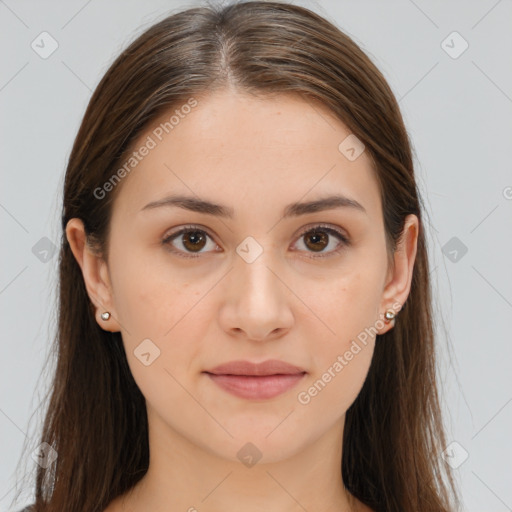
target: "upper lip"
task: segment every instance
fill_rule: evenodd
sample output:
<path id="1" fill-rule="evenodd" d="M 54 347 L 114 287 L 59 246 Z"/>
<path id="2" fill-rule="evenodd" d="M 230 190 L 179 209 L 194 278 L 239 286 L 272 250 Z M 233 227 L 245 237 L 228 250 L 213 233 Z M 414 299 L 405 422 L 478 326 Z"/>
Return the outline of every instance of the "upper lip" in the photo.
<path id="1" fill-rule="evenodd" d="M 256 363 L 248 361 L 239 360 L 229 362 L 219 365 L 212 369 L 205 371 L 208 373 L 221 375 L 238 375 L 259 376 L 283 374 L 295 374 L 306 373 L 305 370 L 297 366 L 275 359 L 271 359 L 260 363 Z"/>

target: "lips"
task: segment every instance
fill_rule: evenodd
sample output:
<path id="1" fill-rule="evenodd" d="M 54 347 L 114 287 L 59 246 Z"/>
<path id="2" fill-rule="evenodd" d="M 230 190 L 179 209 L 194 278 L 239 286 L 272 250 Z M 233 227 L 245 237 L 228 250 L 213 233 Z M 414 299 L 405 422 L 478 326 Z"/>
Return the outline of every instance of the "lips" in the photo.
<path id="1" fill-rule="evenodd" d="M 279 395 L 295 386 L 307 373 L 304 369 L 276 359 L 258 363 L 254 363 L 247 361 L 234 361 L 220 365 L 210 370 L 204 372 L 209 378 L 223 390 L 241 398 L 259 400 L 265 400 Z"/>
<path id="2" fill-rule="evenodd" d="M 292 365 L 283 361 L 273 359 L 259 363 L 255 363 L 248 361 L 234 361 L 219 365 L 212 369 L 206 372 L 219 375 L 243 375 L 248 376 L 283 375 L 290 375 L 304 373 L 305 370 L 297 366 Z"/>

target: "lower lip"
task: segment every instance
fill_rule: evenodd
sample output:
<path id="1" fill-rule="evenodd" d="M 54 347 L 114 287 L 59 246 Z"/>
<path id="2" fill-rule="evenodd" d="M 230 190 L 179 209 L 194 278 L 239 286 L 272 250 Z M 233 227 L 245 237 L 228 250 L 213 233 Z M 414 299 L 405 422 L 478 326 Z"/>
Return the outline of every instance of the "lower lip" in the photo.
<path id="1" fill-rule="evenodd" d="M 206 374 L 218 385 L 226 391 L 236 396 L 247 399 L 269 399 L 279 395 L 292 388 L 304 377 L 305 373 L 286 375 L 250 376 L 230 375 L 220 375 L 208 373 Z"/>

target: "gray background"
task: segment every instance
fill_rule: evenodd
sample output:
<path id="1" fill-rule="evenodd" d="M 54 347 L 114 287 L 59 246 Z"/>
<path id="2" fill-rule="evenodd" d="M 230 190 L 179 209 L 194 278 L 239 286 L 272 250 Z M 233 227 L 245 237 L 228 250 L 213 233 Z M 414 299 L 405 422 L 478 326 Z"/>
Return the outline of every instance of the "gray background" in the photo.
<path id="1" fill-rule="evenodd" d="M 512 230 L 512 4 L 510 0 L 455 1 L 449 2 L 420 0 L 370 1 L 309 0 L 297 2 L 325 16 L 356 40 L 384 73 L 399 101 L 413 143 L 417 175 L 429 215 L 431 268 L 437 307 L 443 406 L 447 413 L 449 447 L 446 456 L 454 467 L 467 512 L 512 510 L 512 393 L 510 327 L 512 316 Z M 100 0 L 56 2 L 0 0 L 1 71 L 0 82 L 2 186 L 0 196 L 0 218 L 2 233 L 2 263 L 0 271 L 0 303 L 2 310 L 2 355 L 0 365 L 0 511 L 9 510 L 17 482 L 22 492 L 21 505 L 31 502 L 33 490 L 21 481 L 22 474 L 36 467 L 29 453 L 35 448 L 42 415 L 36 408 L 47 387 L 45 360 L 56 324 L 54 308 L 57 258 L 50 249 L 59 241 L 60 197 L 64 170 L 78 126 L 91 93 L 112 60 L 135 36 L 170 12 L 201 2 Z M 41 32 L 46 31 L 58 42 L 57 50 L 45 60 L 30 47 L 33 40 L 41 46 Z M 23 445 L 30 447 L 22 459 Z"/>

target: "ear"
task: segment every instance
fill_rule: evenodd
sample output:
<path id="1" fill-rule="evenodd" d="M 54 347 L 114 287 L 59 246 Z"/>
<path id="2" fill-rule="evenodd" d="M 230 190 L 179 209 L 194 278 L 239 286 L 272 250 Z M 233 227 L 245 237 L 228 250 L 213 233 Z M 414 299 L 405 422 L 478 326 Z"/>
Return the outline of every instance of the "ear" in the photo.
<path id="1" fill-rule="evenodd" d="M 83 221 L 77 218 L 71 218 L 66 225 L 66 236 L 74 256 L 80 266 L 88 295 L 96 309 L 95 314 L 96 320 L 102 329 L 112 332 L 120 331 L 114 306 L 112 288 L 108 271 L 107 262 L 99 255 L 94 252 L 87 241 Z M 103 320 L 100 314 L 107 311 L 111 314 L 109 320 Z"/>
<path id="2" fill-rule="evenodd" d="M 419 230 L 419 221 L 416 215 L 407 215 L 404 225 L 403 233 L 400 239 L 394 254 L 394 267 L 388 272 L 387 281 L 383 293 L 381 307 L 384 313 L 390 309 L 397 315 L 402 306 L 405 302 L 409 294 L 412 280 L 413 271 L 417 250 L 417 241 Z M 395 318 L 378 331 L 378 334 L 383 334 L 392 328 L 395 324 Z"/>

